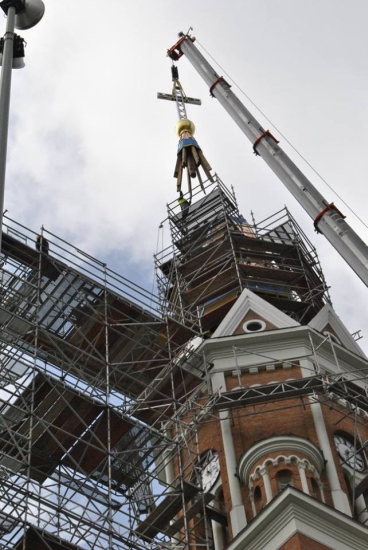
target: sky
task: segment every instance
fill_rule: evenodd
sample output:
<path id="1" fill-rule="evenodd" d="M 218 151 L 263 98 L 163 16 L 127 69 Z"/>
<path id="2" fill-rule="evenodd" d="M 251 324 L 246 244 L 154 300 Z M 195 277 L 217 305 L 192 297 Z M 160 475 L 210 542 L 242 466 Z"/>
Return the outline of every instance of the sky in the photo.
<path id="1" fill-rule="evenodd" d="M 368 225 L 367 183 L 368 161 L 368 39 L 367 35 L 368 9 L 367 0 L 228 0 L 190 0 L 175 3 L 168 0 L 104 0 L 45 0 L 46 12 L 38 26 L 20 33 L 27 42 L 25 68 L 13 72 L 5 201 L 9 216 L 36 231 L 42 226 L 104 262 L 151 291 L 153 280 L 153 256 L 161 239 L 157 228 L 166 215 L 166 204 L 176 198 L 174 174 L 177 140 L 174 130 L 177 119 L 175 104 L 157 100 L 157 92 L 171 92 L 171 63 L 165 52 L 176 42 L 178 32 L 192 28 L 198 46 L 220 74 L 233 83 L 233 90 L 263 126 L 273 133 L 287 153 L 330 203 L 334 201 L 363 240 L 368 243 L 368 228 L 354 216 L 353 211 Z M 286 205 L 317 249 L 336 311 L 351 332 L 361 329 L 364 339 L 359 342 L 368 353 L 368 290 L 323 237 L 314 232 L 312 221 L 259 157 L 255 157 L 250 143 L 216 100 L 185 57 L 178 62 L 180 79 L 187 96 L 202 98 L 202 107 L 189 106 L 187 110 L 197 129 L 196 137 L 211 166 L 227 186 L 234 186 L 241 213 L 249 220 L 251 210 L 259 222 Z"/>

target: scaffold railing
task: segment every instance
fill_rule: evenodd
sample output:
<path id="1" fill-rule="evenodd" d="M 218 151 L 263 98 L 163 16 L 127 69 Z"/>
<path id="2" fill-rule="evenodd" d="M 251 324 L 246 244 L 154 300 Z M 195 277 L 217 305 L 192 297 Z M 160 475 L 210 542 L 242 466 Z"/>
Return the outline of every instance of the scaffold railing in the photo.
<path id="1" fill-rule="evenodd" d="M 316 251 L 286 208 L 274 214 L 262 222 L 249 224 L 239 211 L 234 193 L 229 191 L 217 175 L 214 182 L 206 182 L 205 194 L 198 188 L 194 190 L 194 202 L 184 212 L 176 202 L 168 204 L 168 223 L 171 236 L 171 244 L 158 253 L 155 258 L 157 284 L 162 311 L 168 311 L 174 316 L 180 312 L 183 317 L 189 313 L 196 317 L 202 332 L 212 332 L 244 288 L 250 289 L 301 323 L 307 323 L 330 299 L 327 287 Z"/>
<path id="2" fill-rule="evenodd" d="M 179 412 L 188 398 L 194 399 L 204 382 L 206 365 L 194 357 L 195 351 L 187 346 L 198 334 L 198 321 L 190 314 L 164 313 L 156 296 L 110 269 L 106 265 L 43 228 L 39 234 L 7 218 L 2 241 L 0 315 L 1 388 L 0 393 L 0 474 L 3 482 L 0 500 L 0 544 L 3 550 L 36 548 L 37 541 L 53 549 L 86 549 L 150 548 L 155 538 L 163 548 L 188 536 L 188 524 L 169 536 L 165 530 L 142 531 L 143 519 L 150 516 L 176 492 L 176 511 L 185 519 L 189 501 L 200 492 L 189 476 L 177 474 L 171 479 L 164 475 L 168 447 L 187 464 L 197 460 L 196 436 L 179 437 L 183 423 Z"/>
<path id="3" fill-rule="evenodd" d="M 297 406 L 304 406 L 303 399 L 311 396 L 339 408 L 343 399 L 366 413 L 366 397 L 353 376 L 315 371 L 309 380 L 289 381 L 258 388 L 239 388 L 233 392 L 211 392 L 212 364 L 199 349 L 207 328 L 213 328 L 243 288 L 261 284 L 260 292 L 276 302 L 280 299 L 302 305 L 304 316 L 322 306 L 328 296 L 315 252 L 289 215 L 280 212 L 263 224 L 252 227 L 239 213 L 234 195 L 217 179 L 215 185 L 206 185 L 206 196 L 198 195 L 199 204 L 188 227 L 175 205 L 169 206 L 169 222 L 172 226 L 173 245 L 155 258 L 161 296 L 156 297 L 108 268 L 105 264 L 63 241 L 43 228 L 38 243 L 36 233 L 8 219 L 3 239 L 0 308 L 0 364 L 1 372 L 0 403 L 0 546 L 5 550 L 37 548 L 37 543 L 53 550 L 105 550 L 207 547 L 206 526 L 197 524 L 208 520 L 214 495 L 203 492 L 196 467 L 200 459 L 198 432 L 203 424 L 219 421 L 220 410 L 242 408 L 245 415 L 257 402 L 285 406 L 285 398 L 301 399 Z M 277 272 L 282 272 L 283 292 Z M 220 296 L 220 301 L 213 299 L 212 292 Z"/>

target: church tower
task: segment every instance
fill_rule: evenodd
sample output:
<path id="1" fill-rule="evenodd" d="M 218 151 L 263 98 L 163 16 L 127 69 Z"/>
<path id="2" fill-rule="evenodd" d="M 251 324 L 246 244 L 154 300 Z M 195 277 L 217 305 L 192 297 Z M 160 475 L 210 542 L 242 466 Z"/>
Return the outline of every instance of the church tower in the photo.
<path id="1" fill-rule="evenodd" d="M 187 430 L 188 444 L 198 456 L 186 469 L 179 466 L 177 456 L 166 467 L 166 475 L 185 476 L 203 491 L 203 508 L 188 516 L 195 548 L 208 544 L 212 548 L 286 550 L 296 549 L 335 550 L 365 548 L 368 542 L 368 488 L 366 444 L 368 440 L 368 401 L 366 391 L 367 359 L 332 307 L 316 251 L 286 209 L 259 223 L 248 223 L 240 213 L 234 193 L 216 176 L 213 183 L 207 182 L 204 193 L 199 187 L 194 190 L 194 199 L 184 217 L 176 203 L 167 205 L 172 244 L 156 256 L 159 292 L 163 308 L 169 316 L 175 310 L 181 319 L 197 318 L 200 337 L 191 343 L 196 355 L 207 367 L 206 380 L 195 402 L 188 403 L 180 422 L 196 428 L 195 433 Z"/>

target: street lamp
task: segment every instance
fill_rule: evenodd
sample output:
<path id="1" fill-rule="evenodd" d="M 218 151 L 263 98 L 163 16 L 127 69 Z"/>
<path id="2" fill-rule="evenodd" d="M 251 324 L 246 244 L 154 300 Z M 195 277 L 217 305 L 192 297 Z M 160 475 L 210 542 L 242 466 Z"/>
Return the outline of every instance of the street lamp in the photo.
<path id="1" fill-rule="evenodd" d="M 8 127 L 10 101 L 11 79 L 12 74 L 14 46 L 16 38 L 14 29 L 26 30 L 36 25 L 44 15 L 45 7 L 42 0 L 4 0 L 0 2 L 0 6 L 7 16 L 6 31 L 3 40 L 2 64 L 0 86 L 0 251 L 1 246 L 3 218 L 5 181 Z"/>

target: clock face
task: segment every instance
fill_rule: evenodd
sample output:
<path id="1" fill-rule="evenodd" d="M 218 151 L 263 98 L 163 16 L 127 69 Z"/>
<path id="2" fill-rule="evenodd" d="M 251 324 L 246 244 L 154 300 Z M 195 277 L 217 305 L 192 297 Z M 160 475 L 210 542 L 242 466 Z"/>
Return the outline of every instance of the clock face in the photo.
<path id="1" fill-rule="evenodd" d="M 342 436 L 336 435 L 334 438 L 335 445 L 338 453 L 345 463 L 358 471 L 364 471 L 364 460 L 362 454 L 356 451 L 354 445 L 349 440 Z"/>
<path id="2" fill-rule="evenodd" d="M 218 453 L 213 450 L 209 450 L 201 459 L 197 465 L 197 470 L 202 483 L 202 487 L 204 492 L 209 491 L 213 486 L 219 477 L 220 469 Z"/>

